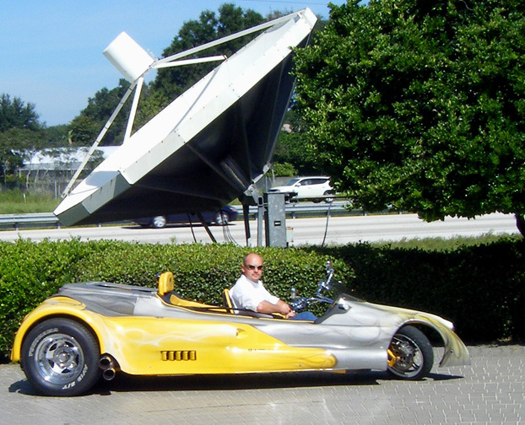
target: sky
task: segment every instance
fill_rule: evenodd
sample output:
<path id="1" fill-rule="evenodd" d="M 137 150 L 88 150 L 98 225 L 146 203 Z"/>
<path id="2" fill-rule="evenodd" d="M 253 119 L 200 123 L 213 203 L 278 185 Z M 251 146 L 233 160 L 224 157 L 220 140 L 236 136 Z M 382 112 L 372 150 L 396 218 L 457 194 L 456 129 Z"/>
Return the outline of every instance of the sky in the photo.
<path id="1" fill-rule="evenodd" d="M 223 3 L 232 3 L 244 9 L 252 9 L 265 16 L 273 11 L 295 11 L 308 7 L 319 16 L 329 18 L 328 1 L 318 0 L 309 1 L 259 0 L 170 0 L 89 0 L 0 0 L 0 93 L 20 98 L 26 103 L 33 103 L 41 121 L 48 126 L 67 124 L 87 106 L 87 100 L 104 87 L 111 89 L 117 86 L 121 75 L 103 55 L 103 50 L 123 31 L 127 32 L 136 42 L 155 57 L 161 58 L 163 50 L 171 44 L 184 22 L 197 19 L 203 10 L 216 11 Z M 332 4 L 341 5 L 345 0 L 332 0 Z"/>

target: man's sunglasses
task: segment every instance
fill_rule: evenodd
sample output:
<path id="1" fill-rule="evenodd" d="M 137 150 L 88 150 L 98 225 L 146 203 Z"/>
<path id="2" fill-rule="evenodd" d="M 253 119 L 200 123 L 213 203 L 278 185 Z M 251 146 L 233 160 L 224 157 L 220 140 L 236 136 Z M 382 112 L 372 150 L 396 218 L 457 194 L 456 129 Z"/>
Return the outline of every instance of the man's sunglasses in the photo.
<path id="1" fill-rule="evenodd" d="M 258 269 L 256 270 L 261 270 L 263 269 L 263 265 L 257 265 L 259 266 L 251 265 L 246 265 L 246 266 L 248 269 L 254 271 L 252 270 Z"/>

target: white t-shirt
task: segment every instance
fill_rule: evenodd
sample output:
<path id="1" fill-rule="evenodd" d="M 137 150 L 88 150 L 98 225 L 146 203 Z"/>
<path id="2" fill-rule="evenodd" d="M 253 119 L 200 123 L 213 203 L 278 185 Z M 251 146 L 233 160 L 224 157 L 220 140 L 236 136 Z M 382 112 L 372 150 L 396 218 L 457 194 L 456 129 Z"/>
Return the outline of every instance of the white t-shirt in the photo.
<path id="1" fill-rule="evenodd" d="M 248 279 L 245 275 L 241 275 L 234 286 L 230 289 L 230 296 L 234 309 L 248 309 L 257 312 L 257 307 L 263 300 L 275 305 L 279 300 L 279 298 L 272 295 L 266 290 L 261 281 L 255 283 Z"/>

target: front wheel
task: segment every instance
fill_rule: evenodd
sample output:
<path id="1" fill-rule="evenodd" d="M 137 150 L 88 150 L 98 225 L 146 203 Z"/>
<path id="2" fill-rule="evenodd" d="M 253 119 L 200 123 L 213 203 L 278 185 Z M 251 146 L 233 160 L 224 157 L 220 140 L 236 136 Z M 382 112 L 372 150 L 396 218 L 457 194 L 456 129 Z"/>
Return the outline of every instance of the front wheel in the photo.
<path id="1" fill-rule="evenodd" d="M 387 371 L 392 375 L 398 378 L 409 380 L 418 380 L 428 375 L 433 365 L 434 355 L 432 347 L 427 337 L 419 330 L 412 326 L 405 326 L 399 330 L 394 336 L 388 349 L 388 366 Z"/>
<path id="2" fill-rule="evenodd" d="M 227 213 L 222 211 L 221 212 L 217 212 L 214 218 L 214 222 L 219 226 L 227 226 L 229 222 L 229 218 Z"/>
<path id="3" fill-rule="evenodd" d="M 52 396 L 73 396 L 81 394 L 90 389 L 101 376 L 101 371 L 98 365 L 100 354 L 98 341 L 86 327 L 72 320 L 63 318 L 57 318 L 44 321 L 31 330 L 25 338 L 22 347 L 22 363 L 23 369 L 30 383 L 42 394 Z"/>

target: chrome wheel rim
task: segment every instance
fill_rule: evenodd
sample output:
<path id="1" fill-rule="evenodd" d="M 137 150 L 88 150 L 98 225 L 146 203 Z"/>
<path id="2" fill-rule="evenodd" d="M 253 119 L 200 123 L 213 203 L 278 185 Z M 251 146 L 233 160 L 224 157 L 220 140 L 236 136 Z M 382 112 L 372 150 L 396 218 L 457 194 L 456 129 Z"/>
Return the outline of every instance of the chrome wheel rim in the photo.
<path id="1" fill-rule="evenodd" d="M 37 364 L 38 373 L 47 381 L 54 384 L 62 384 L 74 381 L 78 375 L 82 372 L 84 365 L 84 355 L 81 347 L 77 340 L 69 335 L 61 334 L 56 334 L 51 336 L 48 336 L 39 342 L 35 349 L 35 360 Z"/>
<path id="2" fill-rule="evenodd" d="M 163 228 L 166 224 L 166 218 L 163 216 L 158 216 L 153 218 L 153 226 L 156 228 Z"/>

